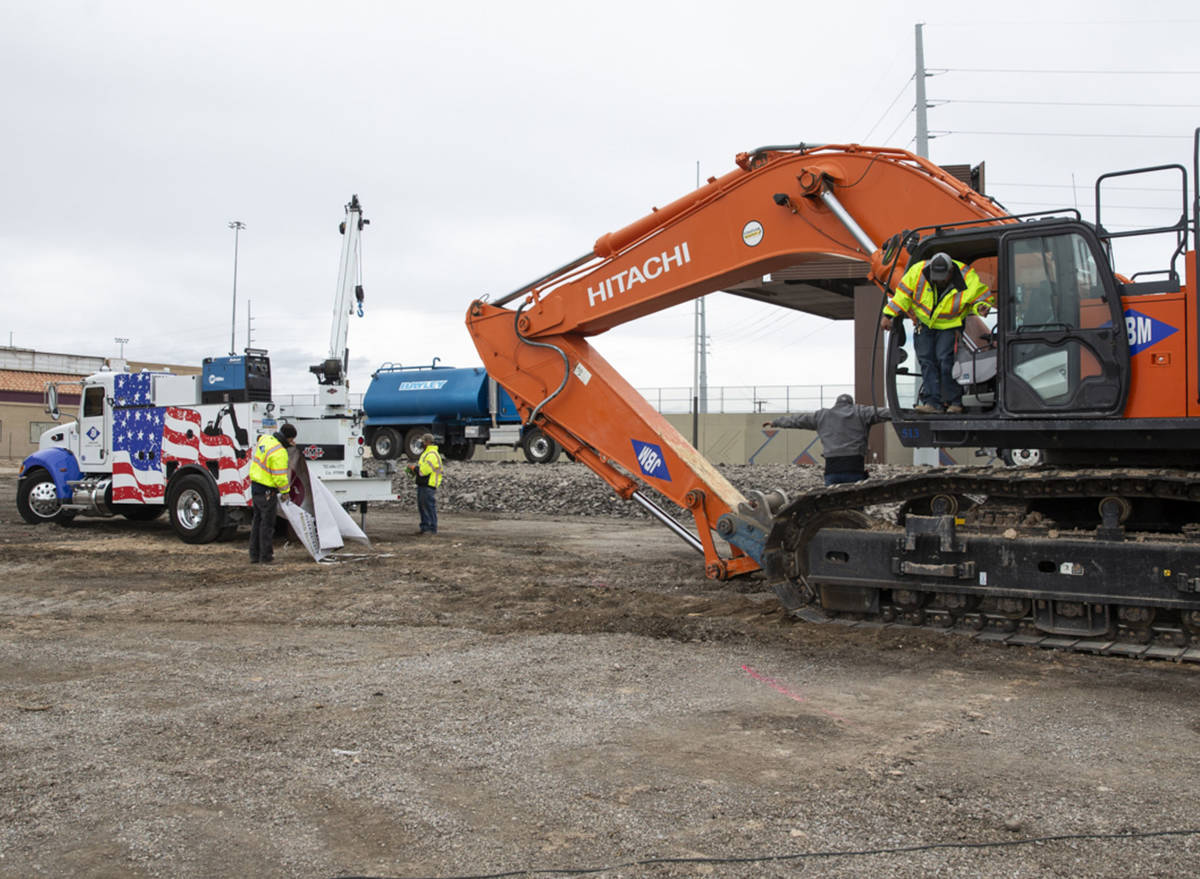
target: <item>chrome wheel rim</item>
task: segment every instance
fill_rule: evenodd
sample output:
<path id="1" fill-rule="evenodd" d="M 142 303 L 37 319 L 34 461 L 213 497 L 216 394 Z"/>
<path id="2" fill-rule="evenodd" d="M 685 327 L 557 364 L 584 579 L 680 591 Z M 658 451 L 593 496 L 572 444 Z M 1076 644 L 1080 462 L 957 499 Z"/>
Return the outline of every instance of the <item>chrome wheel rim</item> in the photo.
<path id="1" fill-rule="evenodd" d="M 190 531 L 195 530 L 202 525 L 205 517 L 205 504 L 200 492 L 194 489 L 187 489 L 180 493 L 176 503 L 176 519 L 182 527 Z"/>
<path id="2" fill-rule="evenodd" d="M 60 510 L 61 502 L 57 496 L 57 492 L 53 482 L 47 480 L 41 482 L 33 487 L 28 496 L 29 507 L 36 515 L 42 518 L 53 518 Z"/>

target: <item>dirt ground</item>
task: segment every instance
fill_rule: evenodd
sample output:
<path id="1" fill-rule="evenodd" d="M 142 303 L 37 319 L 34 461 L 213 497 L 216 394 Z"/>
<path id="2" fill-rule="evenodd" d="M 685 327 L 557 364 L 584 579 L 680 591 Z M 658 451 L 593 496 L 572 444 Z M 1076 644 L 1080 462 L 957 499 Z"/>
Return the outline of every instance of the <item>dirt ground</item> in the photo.
<path id="1" fill-rule="evenodd" d="M 658 525 L 627 519 L 444 512 L 439 536 L 419 539 L 410 505 L 374 507 L 365 524 L 374 546 L 317 566 L 294 543 L 279 548 L 275 567 L 250 567 L 241 541 L 194 547 L 177 542 L 164 518 L 151 523 L 80 519 L 71 527 L 25 525 L 16 514 L 12 472 L 0 486 L 0 876 L 195 877 L 427 877 L 579 874 L 606 876 L 1144 877 L 1197 875 L 1200 829 L 1193 798 L 1200 785 L 1200 669 L 1194 666 L 993 646 L 946 634 L 788 622 L 759 582 L 708 583 L 699 557 Z"/>

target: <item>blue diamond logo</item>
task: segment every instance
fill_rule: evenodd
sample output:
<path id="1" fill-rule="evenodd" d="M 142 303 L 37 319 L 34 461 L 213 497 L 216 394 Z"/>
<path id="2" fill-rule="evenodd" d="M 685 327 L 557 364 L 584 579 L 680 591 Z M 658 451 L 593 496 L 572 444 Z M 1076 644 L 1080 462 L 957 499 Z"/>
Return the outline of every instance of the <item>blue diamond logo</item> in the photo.
<path id="1" fill-rule="evenodd" d="M 639 466 L 644 475 L 666 481 L 672 481 L 670 476 L 661 447 L 655 444 L 631 440 Z"/>
<path id="2" fill-rule="evenodd" d="M 1124 313 L 1130 351 L 1131 356 L 1149 348 L 1178 332 L 1178 329 L 1132 309 L 1127 309 Z"/>
<path id="3" fill-rule="evenodd" d="M 100 435 L 100 431 L 93 425 L 89 429 L 85 435 L 92 441 L 96 441 Z"/>

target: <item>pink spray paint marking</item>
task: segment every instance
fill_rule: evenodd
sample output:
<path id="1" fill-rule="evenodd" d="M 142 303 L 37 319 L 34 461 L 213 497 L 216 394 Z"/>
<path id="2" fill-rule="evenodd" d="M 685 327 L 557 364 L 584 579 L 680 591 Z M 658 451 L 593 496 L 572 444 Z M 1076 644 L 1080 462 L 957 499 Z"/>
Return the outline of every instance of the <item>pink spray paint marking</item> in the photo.
<path id="1" fill-rule="evenodd" d="M 809 703 L 809 699 L 802 694 L 793 691 L 774 679 L 764 675 L 748 665 L 743 665 L 742 670 L 753 679 L 766 684 L 783 695 L 800 703 Z M 858 725 L 841 716 L 814 705 L 818 711 L 839 722 L 853 727 Z"/>

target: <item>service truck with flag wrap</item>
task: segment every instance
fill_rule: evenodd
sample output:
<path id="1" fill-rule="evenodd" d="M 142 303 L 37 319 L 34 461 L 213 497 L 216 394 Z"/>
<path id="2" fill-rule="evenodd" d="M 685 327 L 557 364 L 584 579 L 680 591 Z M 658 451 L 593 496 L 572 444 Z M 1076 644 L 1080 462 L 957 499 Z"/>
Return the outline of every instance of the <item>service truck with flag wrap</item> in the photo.
<path id="1" fill-rule="evenodd" d="M 201 402 L 214 396 L 206 380 L 224 374 L 206 362 L 203 375 L 182 375 L 165 372 L 100 372 L 83 379 L 78 418 L 42 434 L 38 450 L 22 462 L 17 492 L 18 511 L 27 523 L 66 522 L 78 515 L 95 516 L 122 515 L 133 520 L 150 520 L 168 511 L 173 529 L 185 543 L 205 543 L 232 532 L 248 517 L 250 498 L 248 473 L 252 446 L 259 433 L 276 428 L 275 407 L 270 400 L 269 362 L 264 355 L 253 351 L 244 356 L 218 359 L 226 372 L 232 360 L 242 365 L 241 386 L 222 392 L 223 402 Z M 56 389 L 48 389 L 48 409 L 57 417 Z"/>

